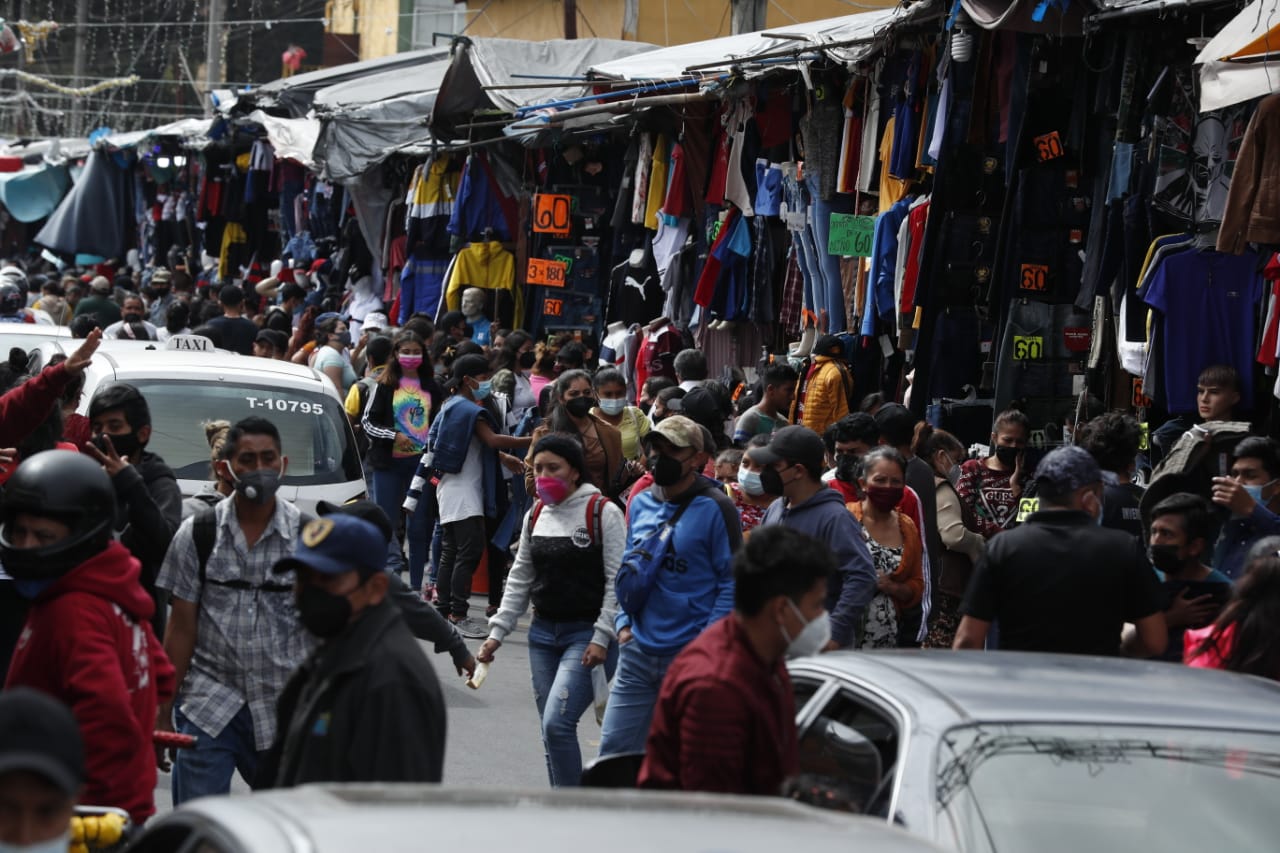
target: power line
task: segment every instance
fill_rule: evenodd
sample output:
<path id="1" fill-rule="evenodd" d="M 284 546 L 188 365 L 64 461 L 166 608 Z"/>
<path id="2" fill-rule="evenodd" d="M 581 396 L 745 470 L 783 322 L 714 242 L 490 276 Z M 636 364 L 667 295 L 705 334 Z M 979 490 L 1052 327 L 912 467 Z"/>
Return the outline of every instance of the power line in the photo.
<path id="1" fill-rule="evenodd" d="M 70 30 L 81 28 L 139 27 L 151 26 L 160 27 L 208 27 L 207 21 L 126 21 L 105 21 L 80 24 L 59 24 L 59 30 Z M 286 25 L 302 23 L 321 23 L 327 26 L 333 21 L 328 17 L 313 17 L 309 18 L 276 18 L 225 20 L 218 24 L 223 27 L 262 25 L 269 28 L 279 25 Z M 384 20 L 416 17 L 418 13 L 410 12 L 385 15 L 357 15 L 350 19 L 357 23 L 362 20 Z M 480 10 L 445 10 L 452 13 L 479 14 Z"/>

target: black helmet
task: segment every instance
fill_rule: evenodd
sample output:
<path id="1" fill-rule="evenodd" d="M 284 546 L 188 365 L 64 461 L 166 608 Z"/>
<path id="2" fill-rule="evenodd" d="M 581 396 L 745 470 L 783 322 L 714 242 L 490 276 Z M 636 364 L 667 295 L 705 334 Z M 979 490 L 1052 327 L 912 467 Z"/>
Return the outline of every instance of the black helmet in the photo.
<path id="1" fill-rule="evenodd" d="M 50 450 L 35 455 L 22 462 L 6 483 L 0 517 L 0 559 L 6 572 L 18 580 L 41 580 L 57 578 L 104 550 L 111 540 L 116 510 L 115 491 L 110 479 L 100 465 L 75 451 Z M 11 524 L 18 513 L 54 518 L 69 525 L 72 531 L 66 539 L 45 547 L 19 549 L 12 546 L 10 536 Z"/>
<path id="2" fill-rule="evenodd" d="M 24 293 L 18 286 L 7 282 L 0 285 L 0 314 L 11 315 L 19 312 L 26 306 L 26 299 Z"/>

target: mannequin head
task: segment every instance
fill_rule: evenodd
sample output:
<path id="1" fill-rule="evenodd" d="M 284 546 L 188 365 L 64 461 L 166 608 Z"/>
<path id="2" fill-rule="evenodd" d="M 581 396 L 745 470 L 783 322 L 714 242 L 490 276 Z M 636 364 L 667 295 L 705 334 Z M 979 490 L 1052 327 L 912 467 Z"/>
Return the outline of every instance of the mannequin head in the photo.
<path id="1" fill-rule="evenodd" d="M 471 287 L 464 290 L 461 301 L 461 309 L 468 322 L 483 317 L 486 301 L 484 292 L 479 288 Z"/>

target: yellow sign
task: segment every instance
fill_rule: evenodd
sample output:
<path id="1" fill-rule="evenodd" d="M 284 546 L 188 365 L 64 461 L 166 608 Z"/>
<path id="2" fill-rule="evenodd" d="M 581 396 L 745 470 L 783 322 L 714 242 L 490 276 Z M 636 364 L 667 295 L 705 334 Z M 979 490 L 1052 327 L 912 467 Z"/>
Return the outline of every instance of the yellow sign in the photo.
<path id="1" fill-rule="evenodd" d="M 1031 497 L 1019 499 L 1016 518 L 1017 523 L 1023 523 L 1029 515 L 1039 511 L 1039 502 L 1038 498 Z"/>
<path id="2" fill-rule="evenodd" d="M 1039 360 L 1044 358 L 1044 344 L 1042 336 L 1023 336 L 1015 335 L 1013 339 L 1013 360 Z"/>

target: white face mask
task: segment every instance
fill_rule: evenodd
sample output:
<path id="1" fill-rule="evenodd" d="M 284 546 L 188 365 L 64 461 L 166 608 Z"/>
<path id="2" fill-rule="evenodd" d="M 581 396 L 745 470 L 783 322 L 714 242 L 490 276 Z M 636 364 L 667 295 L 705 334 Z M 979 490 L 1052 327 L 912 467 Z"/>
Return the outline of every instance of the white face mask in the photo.
<path id="1" fill-rule="evenodd" d="M 825 611 L 819 616 L 806 622 L 803 630 L 793 639 L 783 626 L 778 626 L 788 643 L 786 658 L 797 658 L 817 654 L 827 645 L 831 638 L 830 614 Z M 787 602 L 800 621 L 805 621 L 803 615 L 795 604 L 789 598 Z"/>
<path id="2" fill-rule="evenodd" d="M 761 480 L 760 472 L 750 471 L 743 466 L 739 468 L 738 477 L 738 484 L 747 495 L 754 497 L 758 497 L 764 494 L 764 489 Z"/>
<path id="3" fill-rule="evenodd" d="M 608 399 L 602 398 L 597 401 L 597 405 L 604 414 L 611 416 L 616 416 L 622 414 L 627 404 L 625 398 Z"/>
<path id="4" fill-rule="evenodd" d="M 67 832 L 53 839 L 35 844 L 27 845 L 17 845 L 0 842 L 0 853 L 65 853 L 69 849 L 71 836 L 69 827 Z"/>

